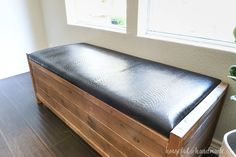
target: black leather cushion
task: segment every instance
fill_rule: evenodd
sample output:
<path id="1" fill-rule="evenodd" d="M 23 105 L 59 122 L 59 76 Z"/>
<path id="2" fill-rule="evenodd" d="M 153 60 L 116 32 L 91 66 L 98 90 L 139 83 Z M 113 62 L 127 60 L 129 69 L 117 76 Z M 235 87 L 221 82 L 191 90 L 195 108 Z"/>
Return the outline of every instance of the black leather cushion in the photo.
<path id="1" fill-rule="evenodd" d="M 75 44 L 71 45 L 63 46 L 42 50 L 28 55 L 30 59 L 72 83 L 87 92 L 140 122 L 166 136 L 169 136 L 171 130 L 205 97 L 220 83 L 220 80 L 174 67 L 154 62 L 131 56 L 110 50 L 86 44 Z"/>

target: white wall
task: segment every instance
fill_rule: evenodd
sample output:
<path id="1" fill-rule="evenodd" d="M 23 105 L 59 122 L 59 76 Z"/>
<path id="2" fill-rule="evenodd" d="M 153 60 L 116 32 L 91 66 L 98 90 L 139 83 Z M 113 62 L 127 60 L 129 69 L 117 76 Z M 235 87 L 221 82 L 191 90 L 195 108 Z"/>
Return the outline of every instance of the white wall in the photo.
<path id="1" fill-rule="evenodd" d="M 0 0 L 0 79 L 6 77 L 7 77 L 28 71 L 28 67 L 25 53 L 27 53 L 43 48 L 47 47 L 47 42 L 45 36 L 45 32 L 43 23 L 42 18 L 41 6 L 39 0 Z"/>
<path id="2" fill-rule="evenodd" d="M 116 50 L 137 56 L 160 62 L 175 66 L 216 77 L 230 83 L 230 87 L 228 93 L 215 135 L 216 139 L 220 140 L 225 132 L 234 128 L 236 128 L 236 104 L 229 100 L 229 95 L 236 93 L 236 83 L 227 78 L 228 70 L 229 65 L 236 63 L 236 54 L 224 51 L 210 49 L 191 46 L 155 40 L 147 39 L 136 37 L 136 27 L 137 19 L 135 15 L 137 14 L 137 0 L 128 0 L 128 34 L 122 34 L 86 28 L 72 26 L 66 25 L 66 18 L 64 0 L 41 0 L 48 43 L 52 46 L 77 42 L 85 42 Z"/>

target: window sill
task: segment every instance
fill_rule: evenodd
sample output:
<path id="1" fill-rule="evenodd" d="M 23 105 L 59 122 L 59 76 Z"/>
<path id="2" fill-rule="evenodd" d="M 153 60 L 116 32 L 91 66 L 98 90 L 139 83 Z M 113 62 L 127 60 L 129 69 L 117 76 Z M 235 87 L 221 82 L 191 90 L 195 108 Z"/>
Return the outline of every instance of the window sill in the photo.
<path id="1" fill-rule="evenodd" d="M 84 27 L 92 29 L 96 29 L 101 30 L 113 32 L 125 34 L 127 33 L 126 28 L 115 27 L 114 25 L 114 27 L 110 26 L 101 26 L 85 23 L 67 23 L 68 25 L 75 26 Z"/>
<path id="2" fill-rule="evenodd" d="M 217 41 L 204 39 L 200 38 L 190 37 L 183 37 L 179 35 L 175 35 L 162 33 L 148 33 L 144 34 L 139 34 L 136 36 L 140 37 L 147 38 L 151 39 L 164 41 L 176 43 L 186 45 L 194 46 L 199 47 L 212 49 L 217 50 L 226 51 L 234 53 L 236 53 L 236 43 L 232 43 Z"/>

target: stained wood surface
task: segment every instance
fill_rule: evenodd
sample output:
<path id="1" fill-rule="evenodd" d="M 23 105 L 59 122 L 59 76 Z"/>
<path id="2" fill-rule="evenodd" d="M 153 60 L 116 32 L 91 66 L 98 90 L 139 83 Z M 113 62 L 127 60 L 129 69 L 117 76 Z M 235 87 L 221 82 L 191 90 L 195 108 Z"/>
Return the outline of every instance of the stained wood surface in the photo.
<path id="1" fill-rule="evenodd" d="M 0 81 L 0 157 L 82 157 L 96 157 L 101 156 L 95 151 L 76 134 L 46 107 L 37 105 L 32 85 L 31 78 L 29 73 L 27 73 L 1 80 Z"/>
<path id="2" fill-rule="evenodd" d="M 164 156 L 168 140 L 167 138 L 161 135 L 138 122 L 132 119 L 120 112 L 99 100 L 85 92 L 68 82 L 33 62 L 31 62 L 33 75 L 36 85 L 38 98 L 50 108 L 81 136 L 100 153 L 104 156 L 114 155 L 115 156 L 138 156 Z"/>
<path id="3" fill-rule="evenodd" d="M 221 82 L 202 102 L 183 119 L 171 132 L 168 148 L 169 151 L 173 150 L 177 151 L 177 153 L 170 153 L 167 157 L 178 157 L 199 156 L 198 151 L 202 151 L 207 149 L 211 142 L 219 116 L 221 111 L 225 93 L 228 86 L 226 83 Z M 178 149 L 183 152 L 178 153 Z"/>
<path id="4" fill-rule="evenodd" d="M 166 150 L 173 149 L 177 150 L 184 149 L 188 149 L 190 151 L 196 148 L 202 149 L 206 149 L 210 143 L 219 115 L 222 106 L 223 96 L 226 90 L 227 86 L 224 82 L 220 84 L 192 111 L 173 129 L 169 139 L 127 116 L 77 87 L 53 73 L 35 63 L 30 61 L 32 76 L 34 79 L 36 94 L 39 100 L 45 104 L 86 141 L 103 156 L 131 156 L 144 157 L 148 156 L 159 157 L 166 156 Z M 180 156 L 194 156 L 197 154 L 168 154 L 168 157 L 171 156 L 175 157 Z"/>

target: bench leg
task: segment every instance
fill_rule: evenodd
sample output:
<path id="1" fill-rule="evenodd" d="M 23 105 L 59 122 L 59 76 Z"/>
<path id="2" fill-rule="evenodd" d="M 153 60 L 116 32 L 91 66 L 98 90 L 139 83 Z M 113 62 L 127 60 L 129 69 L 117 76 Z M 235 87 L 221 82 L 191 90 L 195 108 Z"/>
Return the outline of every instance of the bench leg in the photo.
<path id="1" fill-rule="evenodd" d="M 43 105 L 43 103 L 36 95 L 36 101 L 38 105 Z"/>

